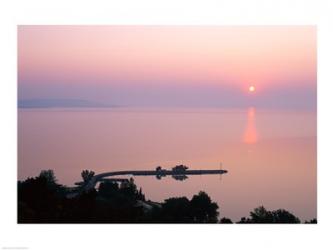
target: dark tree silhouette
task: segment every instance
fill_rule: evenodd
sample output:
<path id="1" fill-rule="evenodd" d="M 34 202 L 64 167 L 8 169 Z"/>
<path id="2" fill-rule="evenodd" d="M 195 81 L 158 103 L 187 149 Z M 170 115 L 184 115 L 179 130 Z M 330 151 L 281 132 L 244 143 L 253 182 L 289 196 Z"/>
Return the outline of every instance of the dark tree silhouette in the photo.
<path id="1" fill-rule="evenodd" d="M 273 221 L 273 217 L 272 212 L 266 210 L 263 206 L 259 206 L 259 207 L 254 209 L 254 211 L 250 212 L 251 220 L 252 223 L 272 223 Z"/>
<path id="2" fill-rule="evenodd" d="M 193 196 L 191 200 L 185 197 L 170 198 L 165 200 L 161 208 L 155 208 L 153 211 L 152 221 L 156 222 L 169 223 L 216 223 L 218 214 L 218 207 L 216 203 L 211 201 L 210 197 L 206 193 L 201 191 L 199 194 Z"/>
<path id="3" fill-rule="evenodd" d="M 193 215 L 192 217 L 191 212 L 190 201 L 185 197 L 181 197 L 177 198 L 172 198 L 166 199 L 164 203 L 162 205 L 162 210 L 161 214 L 163 223 L 164 222 L 173 223 L 188 223 L 193 221 Z"/>
<path id="4" fill-rule="evenodd" d="M 81 172 L 81 176 L 85 184 L 86 183 L 95 175 L 95 172 L 94 171 L 84 170 Z"/>
<path id="5" fill-rule="evenodd" d="M 52 171 L 42 171 L 38 177 L 34 178 L 28 178 L 27 180 L 18 183 L 18 222 L 35 222 L 37 219 L 40 223 L 52 221 L 57 221 L 59 215 L 57 209 L 57 205 L 61 198 L 60 186 L 55 183 L 55 178 Z"/>
<path id="6" fill-rule="evenodd" d="M 138 199 L 141 200 L 145 201 L 145 196 L 142 191 L 142 190 L 141 186 L 138 193 Z"/>
<path id="7" fill-rule="evenodd" d="M 252 223 L 250 219 L 245 217 L 242 217 L 240 221 L 236 222 L 241 224 L 248 223 Z"/>
<path id="8" fill-rule="evenodd" d="M 287 211 L 283 209 L 279 209 L 277 210 L 272 212 L 273 216 L 273 223 L 300 223 L 299 217 L 298 219 L 295 215 L 294 215 Z"/>
<path id="9" fill-rule="evenodd" d="M 317 224 L 317 220 L 318 219 L 314 218 L 309 221 L 305 221 L 304 223 L 307 224 Z"/>
<path id="10" fill-rule="evenodd" d="M 81 192 L 80 189 L 68 188 L 57 183 L 56 176 L 52 170 L 43 170 L 37 177 L 18 182 L 18 222 L 21 223 L 157 223 L 218 223 L 218 206 L 205 192 L 201 191 L 197 194 L 193 196 L 191 200 L 185 197 L 170 198 L 161 203 L 146 201 L 141 188 L 138 190 L 133 178 L 128 181 L 123 182 L 119 185 L 117 181 L 113 180 L 101 182 L 97 190 L 94 189 L 88 192 Z M 262 205 L 250 212 L 250 218 L 242 217 L 238 223 L 300 223 L 300 220 L 293 214 L 283 209 L 279 209 L 274 211 L 268 211 Z M 81 175 L 85 182 L 89 181 L 94 175 L 93 171 L 84 170 Z M 229 218 L 223 217 L 219 222 L 222 223 L 233 223 Z M 304 223 L 317 223 L 317 219 L 313 219 Z"/>
<path id="11" fill-rule="evenodd" d="M 99 195 L 102 197 L 107 198 L 111 198 L 116 196 L 119 192 L 119 185 L 115 182 L 103 182 L 101 183 L 100 184 L 98 190 Z"/>
<path id="12" fill-rule="evenodd" d="M 218 207 L 217 203 L 211 201 L 211 199 L 205 192 L 201 191 L 200 191 L 198 195 L 194 195 L 190 202 L 193 218 L 194 216 L 194 222 L 203 223 L 215 223 L 217 222 L 218 212 Z"/>
<path id="13" fill-rule="evenodd" d="M 42 170 L 39 175 L 40 178 L 45 178 L 47 182 L 47 183 L 52 185 L 57 183 L 57 179 L 56 178 L 53 170 Z"/>
<path id="14" fill-rule="evenodd" d="M 224 217 L 222 219 L 221 217 L 220 223 L 225 224 L 232 224 L 233 223 L 231 219 Z"/>
<path id="15" fill-rule="evenodd" d="M 263 206 L 259 206 L 252 211 L 250 213 L 250 218 L 241 217 L 241 221 L 237 222 L 240 223 L 300 223 L 300 222 L 299 218 L 298 218 L 291 213 L 286 210 L 282 209 L 280 209 L 273 211 L 266 210 Z"/>

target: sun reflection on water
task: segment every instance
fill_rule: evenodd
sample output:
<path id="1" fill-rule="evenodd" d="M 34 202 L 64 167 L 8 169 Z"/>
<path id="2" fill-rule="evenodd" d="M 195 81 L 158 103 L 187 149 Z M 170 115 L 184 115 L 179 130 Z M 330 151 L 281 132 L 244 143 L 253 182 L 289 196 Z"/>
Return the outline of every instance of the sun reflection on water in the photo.
<path id="1" fill-rule="evenodd" d="M 247 122 L 245 131 L 243 139 L 244 143 L 249 144 L 253 144 L 257 143 L 258 139 L 256 127 L 255 122 L 255 108 L 253 107 L 249 107 L 247 113 Z"/>

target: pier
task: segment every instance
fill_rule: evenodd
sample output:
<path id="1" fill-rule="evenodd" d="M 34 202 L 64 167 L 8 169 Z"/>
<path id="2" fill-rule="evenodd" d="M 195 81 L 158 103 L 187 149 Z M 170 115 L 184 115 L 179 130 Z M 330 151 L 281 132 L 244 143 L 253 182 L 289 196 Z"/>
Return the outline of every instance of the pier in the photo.
<path id="1" fill-rule="evenodd" d="M 84 191 L 88 191 L 94 188 L 98 182 L 103 181 L 108 181 L 106 180 L 113 181 L 111 180 L 117 181 L 122 180 L 120 181 L 125 181 L 126 179 L 119 178 L 115 179 L 108 179 L 108 177 L 129 175 L 132 176 L 154 176 L 158 179 L 167 176 L 172 176 L 176 180 L 185 180 L 188 175 L 208 175 L 225 174 L 229 171 L 220 169 L 219 170 L 215 169 L 205 170 L 188 170 L 188 167 L 182 165 L 178 165 L 170 170 L 160 168 L 162 167 L 158 167 L 154 170 L 131 170 L 119 171 L 109 172 L 98 174 L 94 176 L 86 183 L 84 183 Z"/>

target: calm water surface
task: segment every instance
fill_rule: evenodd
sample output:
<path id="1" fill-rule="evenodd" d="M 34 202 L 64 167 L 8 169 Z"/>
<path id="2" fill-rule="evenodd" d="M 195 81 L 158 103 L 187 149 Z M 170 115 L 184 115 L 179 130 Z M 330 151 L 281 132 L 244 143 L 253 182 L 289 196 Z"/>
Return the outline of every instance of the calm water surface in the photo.
<path id="1" fill-rule="evenodd" d="M 249 211 L 262 204 L 269 209 L 284 208 L 294 213 L 303 220 L 316 217 L 316 112 L 262 110 L 253 108 L 241 109 L 145 109 L 116 108 L 114 109 L 19 109 L 18 114 L 18 176 L 20 180 L 30 176 L 37 176 L 42 169 L 54 169 L 59 182 L 71 186 L 80 179 L 80 174 L 83 169 L 93 170 L 97 173 L 115 170 L 140 170 L 153 169 L 159 165 L 168 169 L 178 164 L 186 164 L 192 169 L 219 169 L 222 161 L 222 168 L 228 170 L 228 174 L 220 176 L 190 176 L 185 182 L 177 181 L 169 177 L 158 180 L 154 177 L 135 177 L 136 184 L 142 188 L 148 199 L 160 201 L 172 196 L 186 196 L 190 198 L 201 190 L 206 191 L 219 206 L 221 215 L 238 221 L 242 216 L 248 216 Z"/>

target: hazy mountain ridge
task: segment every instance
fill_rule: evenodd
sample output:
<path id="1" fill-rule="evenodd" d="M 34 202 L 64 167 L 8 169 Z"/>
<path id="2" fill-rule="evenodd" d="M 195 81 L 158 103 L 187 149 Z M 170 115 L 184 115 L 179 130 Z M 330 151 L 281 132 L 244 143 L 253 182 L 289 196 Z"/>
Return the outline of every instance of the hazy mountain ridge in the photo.
<path id="1" fill-rule="evenodd" d="M 117 107 L 116 105 L 112 105 L 88 100 L 76 99 L 25 99 L 21 100 L 18 100 L 18 108 L 67 108 L 65 107 L 71 108 L 75 107 L 76 108 L 81 108 L 79 107 L 85 108 L 89 107 L 94 108 L 94 107 L 98 108 Z"/>

